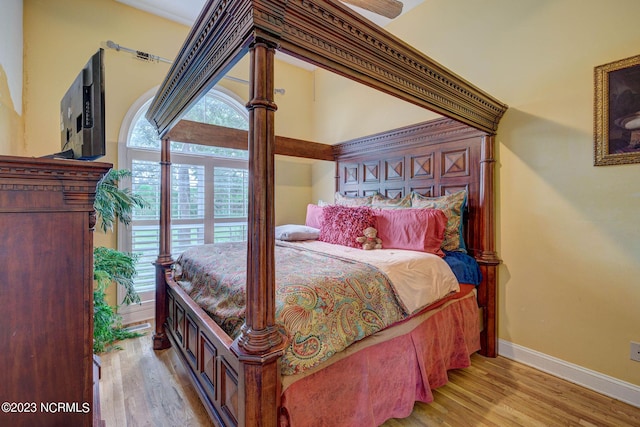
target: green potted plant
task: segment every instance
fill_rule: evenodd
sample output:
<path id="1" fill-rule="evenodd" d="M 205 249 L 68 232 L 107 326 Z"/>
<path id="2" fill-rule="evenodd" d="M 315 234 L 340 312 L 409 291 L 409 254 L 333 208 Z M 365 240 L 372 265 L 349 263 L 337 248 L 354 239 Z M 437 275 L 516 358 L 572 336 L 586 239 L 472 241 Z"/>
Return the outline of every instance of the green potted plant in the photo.
<path id="1" fill-rule="evenodd" d="M 122 304 L 140 303 L 140 299 L 134 287 L 133 279 L 136 274 L 137 255 L 104 247 L 94 247 L 94 353 L 100 353 L 117 347 L 114 342 L 124 339 L 139 336 L 141 334 L 128 331 L 122 328 L 120 316 L 116 312 L 116 308 L 109 305 L 106 300 L 106 290 L 113 283 L 123 286 L 126 292 Z M 105 233 L 113 230 L 114 224 L 118 222 L 126 226 L 131 222 L 134 207 L 143 208 L 148 206 L 144 199 L 127 188 L 119 188 L 118 184 L 122 178 L 131 176 L 131 171 L 111 169 L 97 185 L 94 206 L 101 229 Z"/>

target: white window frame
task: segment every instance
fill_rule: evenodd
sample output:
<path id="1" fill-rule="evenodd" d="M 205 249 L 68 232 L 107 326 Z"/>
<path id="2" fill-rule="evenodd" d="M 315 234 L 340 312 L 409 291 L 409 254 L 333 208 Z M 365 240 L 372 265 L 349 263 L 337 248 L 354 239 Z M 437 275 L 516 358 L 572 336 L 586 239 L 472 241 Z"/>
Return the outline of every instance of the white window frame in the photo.
<path id="1" fill-rule="evenodd" d="M 146 92 L 132 104 L 123 120 L 118 139 L 118 168 L 131 170 L 133 159 L 155 162 L 160 162 L 160 150 L 133 148 L 128 147 L 129 139 L 133 128 L 141 116 L 146 110 L 146 106 L 156 93 L 158 88 L 154 87 Z M 172 153 L 172 162 L 196 165 L 204 165 L 206 169 L 205 186 L 205 193 L 211 194 L 213 190 L 213 167 L 223 167 L 247 169 L 249 162 L 245 159 L 222 158 L 202 155 L 182 153 Z M 139 292 L 141 304 L 120 305 L 124 295 L 124 289 L 118 285 L 117 294 L 118 313 L 121 317 L 124 325 L 146 321 L 155 318 L 155 289 Z M 217 87 L 212 89 L 246 118 L 248 123 L 248 112 L 243 108 L 244 103 L 238 96 L 223 88 Z M 117 234 L 118 240 L 117 245 L 119 250 L 130 252 L 132 247 L 131 228 L 120 225 Z M 213 217 L 213 198 L 205 203 L 204 219 Z M 208 231 L 205 227 L 205 243 L 213 242 L 213 226 Z M 174 260 L 177 255 L 174 250 L 173 256 Z M 156 224 L 159 230 L 159 220 Z"/>

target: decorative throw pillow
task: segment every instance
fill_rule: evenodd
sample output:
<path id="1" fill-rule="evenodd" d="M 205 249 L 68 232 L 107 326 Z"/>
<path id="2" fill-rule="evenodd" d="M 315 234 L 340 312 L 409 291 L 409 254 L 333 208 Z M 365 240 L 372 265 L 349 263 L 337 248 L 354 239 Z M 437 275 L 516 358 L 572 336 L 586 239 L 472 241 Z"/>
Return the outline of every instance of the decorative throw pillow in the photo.
<path id="1" fill-rule="evenodd" d="M 334 198 L 336 205 L 345 206 L 370 206 L 372 201 L 373 196 L 354 197 L 342 195 L 342 194 L 336 191 Z"/>
<path id="2" fill-rule="evenodd" d="M 319 229 L 303 225 L 287 224 L 288 225 L 275 226 L 275 238 L 279 240 L 289 241 L 312 240 L 317 240 L 319 236 Z"/>
<path id="3" fill-rule="evenodd" d="M 448 251 L 459 251 L 466 252 L 466 247 L 464 242 L 462 230 L 463 222 L 462 216 L 466 205 L 467 194 L 465 189 L 457 192 L 439 197 L 426 197 L 414 192 L 411 195 L 411 204 L 413 208 L 423 208 L 438 209 L 443 211 L 447 217 L 447 224 L 442 245 L 442 249 Z"/>
<path id="4" fill-rule="evenodd" d="M 305 224 L 306 226 L 315 228 L 320 229 L 321 227 L 323 207 L 316 205 L 312 204 L 308 204 L 307 208 Z"/>
<path id="5" fill-rule="evenodd" d="M 440 210 L 436 209 L 374 209 L 378 228 L 378 236 L 382 241 L 383 249 L 404 249 L 431 253 L 443 257 L 444 253 L 441 248 L 448 217 Z"/>
<path id="6" fill-rule="evenodd" d="M 403 197 L 391 198 L 385 196 L 381 194 L 377 194 L 373 196 L 371 206 L 375 208 L 386 209 L 390 209 L 411 208 L 411 195 L 407 195 Z"/>
<path id="7" fill-rule="evenodd" d="M 322 224 L 320 230 L 319 241 L 357 248 L 361 248 L 361 244 L 356 241 L 357 237 L 361 235 L 366 228 L 371 227 L 376 227 L 375 216 L 371 208 L 362 206 L 358 207 L 351 207 L 335 205 L 332 205 L 323 207 Z"/>

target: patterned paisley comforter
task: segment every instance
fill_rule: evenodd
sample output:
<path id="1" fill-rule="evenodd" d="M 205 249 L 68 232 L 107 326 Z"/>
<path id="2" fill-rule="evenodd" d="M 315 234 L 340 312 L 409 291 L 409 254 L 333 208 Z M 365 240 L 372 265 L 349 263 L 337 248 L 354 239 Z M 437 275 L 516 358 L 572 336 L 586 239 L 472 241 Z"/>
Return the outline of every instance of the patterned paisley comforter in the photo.
<path id="1" fill-rule="evenodd" d="M 386 275 L 371 265 L 285 245 L 278 244 L 275 248 L 276 276 L 276 321 L 282 333 L 289 337 L 289 344 L 281 361 L 283 375 L 296 374 L 319 364 L 356 341 L 360 340 L 406 317 L 406 312 Z M 246 301 L 245 294 L 246 272 L 246 242 L 202 245 L 188 249 L 177 259 L 175 278 L 196 303 L 200 305 L 230 337 L 236 338 L 244 321 Z"/>

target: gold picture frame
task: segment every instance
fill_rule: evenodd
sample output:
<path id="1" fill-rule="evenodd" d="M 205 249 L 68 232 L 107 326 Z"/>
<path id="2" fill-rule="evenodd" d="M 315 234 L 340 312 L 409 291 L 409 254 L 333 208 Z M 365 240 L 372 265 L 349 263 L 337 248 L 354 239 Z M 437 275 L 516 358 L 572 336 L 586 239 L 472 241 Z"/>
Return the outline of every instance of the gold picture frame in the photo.
<path id="1" fill-rule="evenodd" d="M 594 130 L 594 166 L 640 163 L 640 55 L 609 63 L 595 67 L 594 72 L 595 87 Z"/>

